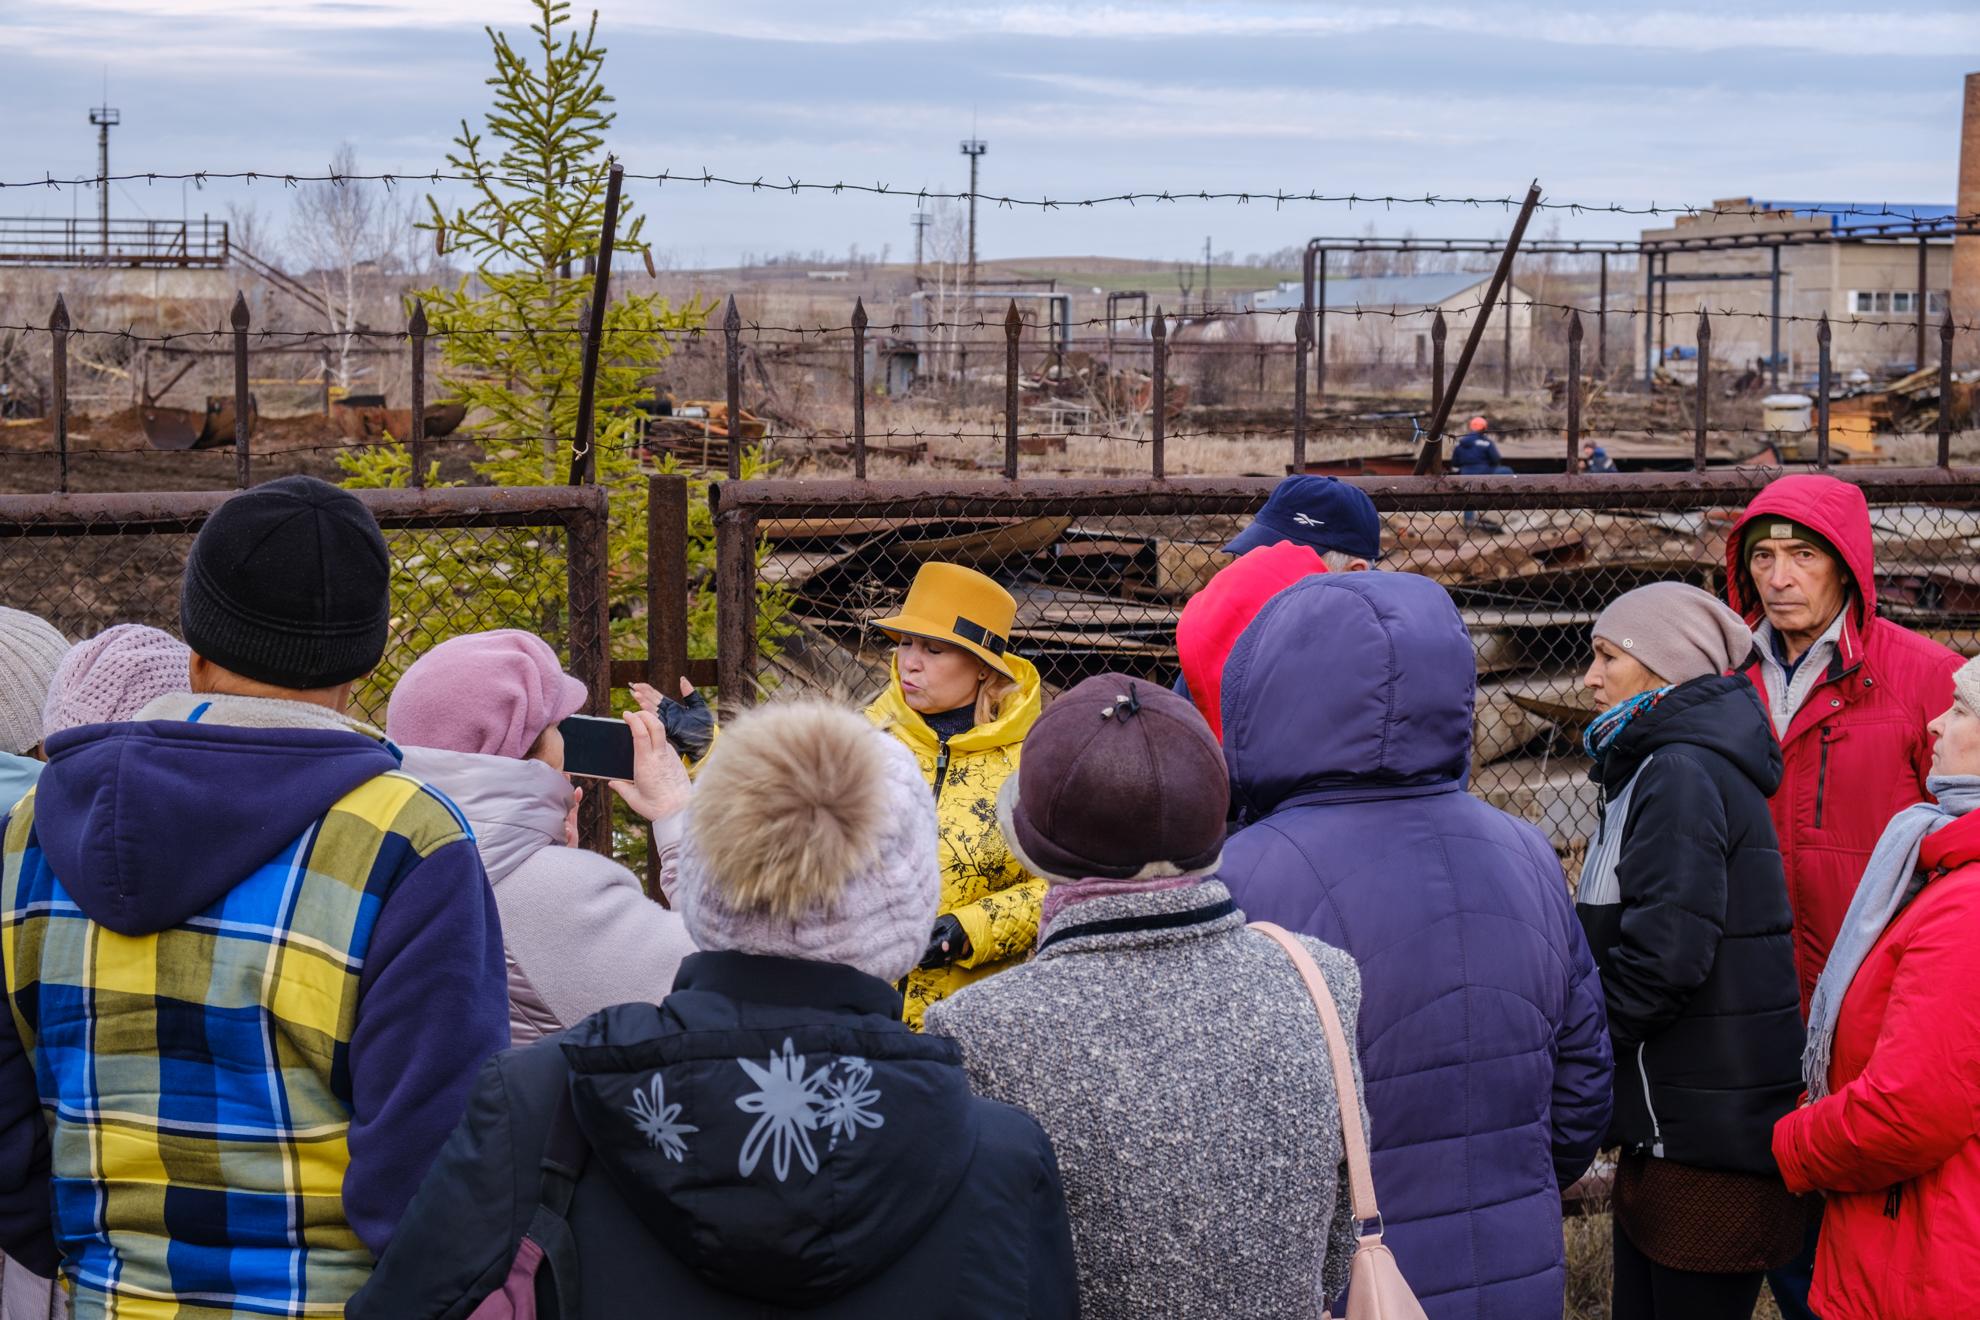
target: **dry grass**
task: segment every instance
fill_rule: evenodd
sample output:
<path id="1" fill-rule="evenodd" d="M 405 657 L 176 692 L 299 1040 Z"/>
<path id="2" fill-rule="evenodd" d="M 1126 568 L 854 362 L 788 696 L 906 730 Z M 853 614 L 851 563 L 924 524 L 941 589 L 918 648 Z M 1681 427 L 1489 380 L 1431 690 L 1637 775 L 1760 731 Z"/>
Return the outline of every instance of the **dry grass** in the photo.
<path id="1" fill-rule="evenodd" d="M 1611 1219 L 1608 1213 L 1570 1218 L 1564 1222 L 1567 1266 L 1565 1320 L 1609 1320 L 1612 1264 Z M 1781 1320 L 1780 1313 L 1769 1291 L 1764 1286 L 1752 1320 Z"/>

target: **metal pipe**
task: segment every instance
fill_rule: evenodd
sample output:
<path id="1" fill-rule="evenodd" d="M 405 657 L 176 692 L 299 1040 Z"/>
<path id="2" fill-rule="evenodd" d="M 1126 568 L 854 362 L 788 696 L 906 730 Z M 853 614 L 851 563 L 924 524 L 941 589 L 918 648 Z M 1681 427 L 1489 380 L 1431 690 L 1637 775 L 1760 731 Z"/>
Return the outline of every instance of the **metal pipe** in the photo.
<path id="1" fill-rule="evenodd" d="M 1447 324 L 1441 307 L 1434 316 L 1431 328 L 1432 354 L 1432 380 L 1431 409 L 1433 416 L 1440 411 L 1445 390 L 1445 364 L 1447 333 Z"/>
<path id="2" fill-rule="evenodd" d="M 868 315 L 863 305 L 863 297 L 856 300 L 851 322 L 853 333 L 852 385 L 853 391 L 853 457 L 855 478 L 863 480 L 867 475 L 867 446 L 865 400 L 866 393 L 865 352 Z"/>
<path id="3" fill-rule="evenodd" d="M 52 392 L 54 441 L 58 456 L 58 491 L 68 493 L 70 480 L 67 423 L 68 339 L 70 320 L 64 297 L 58 292 L 49 321 L 51 340 L 51 386 Z"/>
<path id="4" fill-rule="evenodd" d="M 608 520 L 604 508 L 593 508 L 573 515 L 566 524 L 568 641 L 573 673 L 585 683 L 587 694 L 585 713 L 600 717 L 610 713 L 611 649 L 608 573 Z M 611 794 L 587 793 L 579 808 L 579 835 L 585 847 L 608 857 L 613 854 Z M 593 483 L 585 483 L 590 489 L 601 489 Z"/>
<path id="5" fill-rule="evenodd" d="M 687 557 L 689 483 L 686 474 L 676 473 L 648 477 L 647 582 L 647 681 L 666 696 L 674 696 L 688 668 Z"/>
<path id="6" fill-rule="evenodd" d="M 1826 311 L 1821 314 L 1817 331 L 1818 355 L 1818 437 L 1817 460 L 1819 469 L 1825 472 L 1830 468 L 1831 334 Z"/>
<path id="7" fill-rule="evenodd" d="M 595 392 L 606 307 L 609 300 L 610 275 L 624 168 L 613 160 L 609 165 L 606 195 L 583 345 L 576 428 L 569 484 L 590 484 L 596 480 L 595 435 Z"/>
<path id="8" fill-rule="evenodd" d="M 1511 396 L 1512 349 L 1513 345 L 1512 320 L 1512 265 L 1508 263 L 1502 318 L 1503 346 L 1501 381 L 1501 397 L 1509 400 Z"/>
<path id="9" fill-rule="evenodd" d="M 1454 370 L 1452 379 L 1434 414 L 1431 428 L 1416 462 L 1417 474 L 1427 473 L 1434 462 L 1441 460 L 1443 430 L 1454 402 L 1460 391 L 1488 321 L 1491 309 L 1508 280 L 1510 269 L 1527 225 L 1540 199 L 1540 188 L 1536 180 L 1531 186 L 1504 249 Z"/>
<path id="10" fill-rule="evenodd" d="M 709 490 L 711 509 L 715 509 L 718 690 L 722 708 L 736 712 L 755 704 L 757 653 L 755 518 L 746 506 L 729 511 L 719 509 L 723 483 L 711 483 Z M 848 482 L 850 489 L 861 490 L 884 483 Z M 732 483 L 739 489 L 764 484 L 752 481 Z"/>
<path id="11" fill-rule="evenodd" d="M 1295 473 L 1303 472 L 1305 466 L 1308 423 L 1308 392 L 1307 367 L 1312 345 L 1312 321 L 1309 308 L 1303 308 L 1299 314 L 1294 333 L 1295 368 L 1294 373 L 1294 408 L 1291 470 Z"/>
<path id="12" fill-rule="evenodd" d="M 426 485 L 425 430 L 425 373 L 428 324 L 422 301 L 416 300 L 408 326 L 411 346 L 410 382 L 411 410 L 409 424 L 409 443 L 410 465 L 408 485 L 416 489 Z"/>
<path id="13" fill-rule="evenodd" d="M 1707 438 L 1708 422 L 1711 330 L 1707 314 L 1702 308 L 1698 315 L 1697 333 L 1697 366 L 1695 404 L 1695 429 L 1693 466 L 1695 471 L 1705 471 L 1707 463 Z"/>
<path id="14" fill-rule="evenodd" d="M 1327 253 L 1324 248 L 1318 251 L 1316 266 L 1314 343 L 1315 373 L 1314 403 L 1325 405 L 1327 383 L 1326 338 L 1327 282 Z"/>
<path id="15" fill-rule="evenodd" d="M 128 492 L 64 495 L 0 495 L 0 537 L 178 534 L 197 531 L 211 512 L 232 495 L 229 490 L 181 492 Z M 468 527 L 522 527 L 569 522 L 605 508 L 605 496 L 602 487 L 462 487 L 423 489 L 365 489 L 353 491 L 384 528 L 406 530 Z"/>
<path id="16" fill-rule="evenodd" d="M 1606 378 L 1606 313 L 1608 298 L 1608 252 L 1602 252 L 1599 257 L 1598 307 L 1597 311 L 1598 333 L 1596 376 L 1598 380 Z"/>
<path id="17" fill-rule="evenodd" d="M 1005 439 L 1004 474 L 1007 479 L 1015 480 L 1018 474 L 1018 409 L 1019 339 L 1022 327 L 1022 320 L 1013 298 L 1009 304 L 1004 326 L 1006 342 L 1005 369 Z"/>
<path id="18" fill-rule="evenodd" d="M 742 323 L 734 296 L 730 295 L 723 325 L 725 352 L 725 383 L 727 412 L 726 427 L 728 435 L 728 477 L 733 480 L 740 479 L 742 452 L 740 388 L 740 348 L 739 337 Z"/>
<path id="19" fill-rule="evenodd" d="M 1662 364 L 1666 358 L 1668 346 L 1668 301 L 1671 276 L 1668 267 L 1668 252 L 1659 258 L 1659 284 L 1656 316 L 1658 363 Z"/>
<path id="20" fill-rule="evenodd" d="M 1940 352 L 1938 390 L 1939 409 L 1937 463 L 1941 469 L 1950 469 L 1950 440 L 1952 428 L 1953 356 L 1954 329 L 1950 304 L 1939 328 Z"/>
<path id="21" fill-rule="evenodd" d="M 879 481 L 771 479 L 711 485 L 710 500 L 717 517 L 718 545 L 724 518 L 751 520 L 741 539 L 746 553 L 753 544 L 755 519 L 842 516 L 848 506 L 859 505 L 863 516 L 980 517 L 1058 515 L 1087 516 L 1254 511 L 1279 483 L 1274 477 L 1171 476 L 1160 482 L 1147 478 L 1027 478 L 1017 483 L 976 479 Z M 1550 509 L 1587 507 L 1596 498 L 1607 508 L 1671 508 L 1696 500 L 1694 507 L 1710 507 L 1750 496 L 1780 475 L 1779 468 L 1729 467 L 1695 471 L 1476 477 L 1422 476 L 1349 476 L 1340 480 L 1365 491 L 1386 511 L 1427 511 L 1482 507 Z M 1871 503 L 1939 503 L 1954 507 L 1980 506 L 1980 468 L 1886 468 L 1864 465 L 1843 467 L 1835 475 L 1864 490 Z M 7 527 L 10 505 L 21 501 L 45 510 L 50 497 L 0 496 L 0 532 Z"/>
<path id="22" fill-rule="evenodd" d="M 1653 388 L 1654 360 L 1652 343 L 1656 284 L 1656 258 L 1653 253 L 1642 257 L 1645 282 L 1641 313 L 1642 323 L 1643 389 L 1648 394 Z"/>
<path id="23" fill-rule="evenodd" d="M 250 314 L 242 292 L 237 289 L 237 296 L 229 317 L 233 329 L 236 463 L 238 489 L 246 489 L 251 483 L 250 433 L 252 404 L 249 387 L 247 335 L 250 322 Z"/>
<path id="24" fill-rule="evenodd" d="M 1921 237 L 1917 245 L 1917 283 L 1915 296 L 1916 334 L 1915 371 L 1925 367 L 1926 340 L 1926 307 L 1928 291 L 1928 239 Z"/>
<path id="25" fill-rule="evenodd" d="M 1167 364 L 1167 342 L 1166 319 L 1158 305 L 1151 334 L 1152 356 L 1152 476 L 1159 481 L 1165 477 L 1166 374 Z"/>
<path id="26" fill-rule="evenodd" d="M 1579 471 L 1579 454 L 1581 430 L 1581 361 L 1583 332 L 1579 312 L 1570 313 L 1568 336 L 1568 373 L 1566 402 L 1567 424 L 1565 473 L 1572 475 Z"/>
<path id="27" fill-rule="evenodd" d="M 1779 392 L 1782 362 L 1781 337 L 1781 245 L 1777 244 L 1771 247 L 1770 294 L 1770 389 Z"/>

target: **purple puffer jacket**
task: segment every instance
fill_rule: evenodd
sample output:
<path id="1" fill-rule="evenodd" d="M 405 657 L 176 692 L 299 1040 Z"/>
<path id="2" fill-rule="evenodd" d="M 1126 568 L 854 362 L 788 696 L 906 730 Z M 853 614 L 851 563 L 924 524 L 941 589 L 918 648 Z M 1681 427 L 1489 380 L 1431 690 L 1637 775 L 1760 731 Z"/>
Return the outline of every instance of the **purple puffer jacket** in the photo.
<path id="1" fill-rule="evenodd" d="M 1269 920 L 1351 952 L 1364 976 L 1359 1038 L 1375 1152 L 1374 1177 L 1390 1245 L 1431 1320 L 1530 1320 L 1562 1314 L 1565 1281 L 1559 1191 L 1586 1171 L 1610 1118 L 1612 1061 L 1601 987 L 1553 850 L 1535 829 L 1466 793 L 1475 677 L 1472 645 L 1449 595 L 1427 577 L 1371 572 L 1310 577 L 1273 596 L 1238 641 L 1223 673 L 1222 708 L 1234 803 L 1248 824 L 1227 842 L 1221 877 L 1250 920 Z"/>

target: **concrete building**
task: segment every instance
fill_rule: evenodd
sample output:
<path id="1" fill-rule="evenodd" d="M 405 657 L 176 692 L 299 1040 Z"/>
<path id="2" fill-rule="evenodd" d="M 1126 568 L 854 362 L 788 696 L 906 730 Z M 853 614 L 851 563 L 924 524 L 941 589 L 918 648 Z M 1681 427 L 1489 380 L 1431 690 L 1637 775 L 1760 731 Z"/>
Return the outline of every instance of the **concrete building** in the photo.
<path id="1" fill-rule="evenodd" d="M 1858 370 L 1880 378 L 1909 372 L 1921 364 L 1919 326 L 1924 325 L 1923 364 L 1936 363 L 1938 323 L 1945 317 L 1952 270 L 1952 206 L 1788 201 L 1740 197 L 1717 200 L 1712 210 L 1641 232 L 1646 257 L 1637 278 L 1636 306 L 1653 314 L 1635 321 L 1632 352 L 1638 374 L 1643 373 L 1647 334 L 1649 359 L 1689 357 L 1696 346 L 1697 312 L 1711 311 L 1711 356 L 1716 367 L 1737 369 L 1768 361 L 1779 352 L 1781 384 L 1805 384 L 1817 370 L 1817 319 L 1826 313 L 1830 321 L 1832 368 L 1839 377 Z"/>
<path id="2" fill-rule="evenodd" d="M 1324 285 L 1326 355 L 1329 362 L 1355 366 L 1381 366 L 1428 370 L 1432 359 L 1431 329 L 1435 313 L 1443 311 L 1447 330 L 1446 362 L 1453 365 L 1491 281 L 1487 272 L 1441 272 L 1424 274 L 1329 278 Z M 1501 306 L 1494 309 L 1481 349 L 1480 362 L 1496 360 L 1503 347 L 1505 301 L 1510 298 L 1512 339 L 1516 362 L 1530 344 L 1535 317 L 1532 295 L 1516 283 L 1501 294 Z M 1253 295 L 1253 308 L 1260 310 L 1299 309 L 1303 291 L 1296 280 Z M 1294 337 L 1297 317 L 1261 316 L 1251 319 L 1256 337 L 1263 342 L 1290 342 Z"/>

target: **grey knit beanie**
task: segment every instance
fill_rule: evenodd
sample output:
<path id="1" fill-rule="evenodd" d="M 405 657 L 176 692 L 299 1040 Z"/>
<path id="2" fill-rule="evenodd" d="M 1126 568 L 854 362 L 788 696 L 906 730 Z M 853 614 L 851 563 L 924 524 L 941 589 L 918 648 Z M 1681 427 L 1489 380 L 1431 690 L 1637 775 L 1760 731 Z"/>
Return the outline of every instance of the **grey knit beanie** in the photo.
<path id="1" fill-rule="evenodd" d="M 1755 645 L 1752 631 L 1734 612 L 1710 593 L 1683 583 L 1661 581 L 1626 593 L 1604 609 L 1593 626 L 1592 636 L 1610 641 L 1665 681 L 1674 684 L 1731 671 L 1744 663 Z"/>
<path id="2" fill-rule="evenodd" d="M 938 826 L 933 796 L 908 748 L 852 711 L 821 700 L 777 702 L 744 715 L 724 730 L 699 772 L 682 845 L 678 891 L 683 921 L 698 947 L 848 965 L 891 983 L 910 972 L 925 949 L 939 906 Z"/>
<path id="3" fill-rule="evenodd" d="M 57 668 L 69 648 L 69 642 L 54 627 L 39 617 L 13 608 L 0 607 L 0 752 L 22 755 L 42 741 L 42 709 Z"/>

